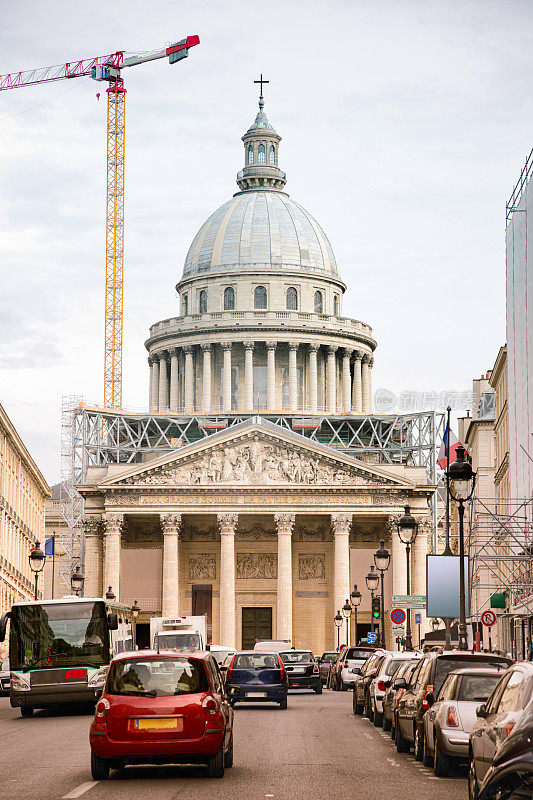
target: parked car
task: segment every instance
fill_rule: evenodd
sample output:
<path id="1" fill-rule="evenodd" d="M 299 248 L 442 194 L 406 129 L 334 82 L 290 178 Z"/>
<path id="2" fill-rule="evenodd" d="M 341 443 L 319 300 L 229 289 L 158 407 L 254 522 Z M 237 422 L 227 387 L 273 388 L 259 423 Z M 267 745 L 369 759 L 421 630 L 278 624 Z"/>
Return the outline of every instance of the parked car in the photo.
<path id="1" fill-rule="evenodd" d="M 213 656 L 217 662 L 220 667 L 223 664 L 229 656 L 231 656 L 237 652 L 235 648 L 227 647 L 221 645 L 211 644 L 209 647 L 209 651 Z"/>
<path id="2" fill-rule="evenodd" d="M 284 652 L 280 652 L 279 656 L 285 668 L 289 688 L 307 688 L 311 689 L 318 694 L 322 694 L 322 682 L 320 674 L 319 666 L 312 652 L 304 650 L 291 650 Z"/>
<path id="3" fill-rule="evenodd" d="M 362 666 L 353 668 L 355 678 L 353 688 L 353 696 L 352 701 L 354 714 L 363 714 L 371 718 L 370 698 L 369 693 L 370 683 L 377 673 L 381 663 L 387 652 L 379 648 L 368 658 Z"/>
<path id="4" fill-rule="evenodd" d="M 254 651 L 270 653 L 277 653 L 291 649 L 292 645 L 290 640 L 260 640 L 255 643 L 254 647 Z"/>
<path id="5" fill-rule="evenodd" d="M 530 800 L 533 794 L 533 698 L 528 704 L 510 734 L 496 752 L 492 764 L 487 771 L 479 792 L 480 800 L 496 800 L 496 798 L 505 798 L 505 800 Z"/>
<path id="6" fill-rule="evenodd" d="M 508 669 L 497 684 L 486 703 L 479 706 L 476 711 L 477 719 L 471 731 L 469 754 L 470 764 L 468 786 L 470 800 L 478 800 L 480 787 L 492 765 L 496 752 L 516 726 L 525 708 L 530 701 L 533 693 L 533 662 L 518 662 Z"/>
<path id="7" fill-rule="evenodd" d="M 10 689 L 10 664 L 8 659 L 0 662 L 0 695 L 9 695 Z"/>
<path id="8" fill-rule="evenodd" d="M 448 674 L 434 701 L 430 692 L 426 698 L 430 708 L 423 717 L 424 735 L 424 754 L 423 759 L 426 766 L 433 766 L 435 775 L 439 777 L 446 777 L 458 762 L 469 760 L 469 736 L 476 719 L 476 709 L 481 702 L 485 702 L 502 676 L 502 672 L 474 667 L 456 670 Z"/>
<path id="9" fill-rule="evenodd" d="M 287 709 L 287 697 L 288 687 L 287 674 L 282 661 L 278 653 L 264 653 L 255 651 L 240 651 L 233 656 L 226 669 L 226 690 L 231 704 L 233 708 L 237 702 L 273 702 L 279 704 L 281 709 Z"/>
<path id="10" fill-rule="evenodd" d="M 361 668 L 368 658 L 376 652 L 376 648 L 372 646 L 357 645 L 342 649 L 337 658 L 336 662 L 332 666 L 330 674 L 330 688 L 339 691 L 345 691 L 352 687 L 355 681 L 355 675 L 352 669 Z"/>
<path id="11" fill-rule="evenodd" d="M 397 752 L 408 752 L 413 744 L 416 760 L 422 761 L 424 748 L 423 731 L 423 717 L 429 706 L 427 694 L 437 695 L 446 677 L 450 672 L 463 667 L 475 667 L 505 670 L 513 661 L 508 658 L 489 653 L 472 653 L 465 651 L 426 652 L 413 674 L 409 686 L 398 704 L 397 721 L 395 733 Z"/>
<path id="12" fill-rule="evenodd" d="M 322 654 L 318 660 L 319 667 L 321 679 L 323 684 L 327 684 L 329 676 L 330 670 L 331 665 L 335 663 L 337 659 L 338 655 L 337 651 L 327 651 Z"/>
<path id="13" fill-rule="evenodd" d="M 386 654 L 380 663 L 379 668 L 375 676 L 370 682 L 369 690 L 371 718 L 376 727 L 382 727 L 384 719 L 383 716 L 383 701 L 388 688 L 392 685 L 393 679 L 399 668 L 403 663 L 412 661 L 413 659 L 417 658 L 417 654 L 411 651 L 404 651 L 398 652 L 394 651 Z"/>
<path id="14" fill-rule="evenodd" d="M 157 653 L 151 651 L 119 654 L 111 661 L 102 695 L 96 705 L 95 714 L 90 730 L 91 768 L 93 780 L 104 780 L 109 777 L 110 769 L 121 769 L 127 764 L 202 763 L 207 765 L 209 777 L 220 778 L 233 763 L 233 715 L 216 662 L 209 652 L 172 651 Z"/>
<path id="15" fill-rule="evenodd" d="M 395 733 L 397 722 L 398 705 L 410 682 L 418 664 L 418 659 L 404 664 L 399 669 L 393 681 L 391 690 L 387 694 L 384 701 L 384 730 L 390 729 L 391 739 L 395 740 Z M 387 721 L 388 709 L 390 706 L 390 728 L 388 728 Z"/>

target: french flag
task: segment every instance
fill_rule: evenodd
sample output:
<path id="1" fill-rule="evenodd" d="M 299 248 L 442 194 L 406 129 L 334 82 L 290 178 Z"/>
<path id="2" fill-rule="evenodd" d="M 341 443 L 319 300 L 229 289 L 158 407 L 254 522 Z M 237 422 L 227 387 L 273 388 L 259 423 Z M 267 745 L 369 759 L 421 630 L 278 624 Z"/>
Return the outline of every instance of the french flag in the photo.
<path id="1" fill-rule="evenodd" d="M 450 464 L 456 460 L 456 450 L 461 444 L 449 426 L 447 426 L 439 451 L 437 460 L 437 464 L 442 470 L 446 469 L 447 463 L 447 449 L 449 446 L 449 462 Z"/>

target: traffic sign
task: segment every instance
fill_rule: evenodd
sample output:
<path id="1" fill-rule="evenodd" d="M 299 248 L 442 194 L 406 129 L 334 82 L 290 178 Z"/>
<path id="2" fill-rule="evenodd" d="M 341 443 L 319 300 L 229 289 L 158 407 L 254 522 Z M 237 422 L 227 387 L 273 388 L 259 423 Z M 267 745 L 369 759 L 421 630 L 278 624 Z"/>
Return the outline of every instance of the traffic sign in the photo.
<path id="1" fill-rule="evenodd" d="M 392 595 L 391 600 L 391 604 L 393 608 L 397 607 L 407 609 L 426 609 L 426 595 Z"/>
<path id="2" fill-rule="evenodd" d="M 401 625 L 393 625 L 392 628 L 392 633 L 393 637 L 403 637 L 405 634 L 405 626 Z"/>
<path id="3" fill-rule="evenodd" d="M 406 614 L 404 610 L 400 608 L 395 608 L 391 611 L 390 616 L 392 623 L 396 625 L 400 625 L 404 622 L 406 618 Z"/>
<path id="4" fill-rule="evenodd" d="M 417 613 L 413 616 L 415 616 L 415 624 L 421 624 L 422 620 L 422 615 L 419 613 Z"/>
<path id="5" fill-rule="evenodd" d="M 489 628 L 496 623 L 496 614 L 491 610 L 486 610 L 481 616 L 481 620 L 483 624 Z"/>
<path id="6" fill-rule="evenodd" d="M 377 638 L 377 634 L 374 632 L 370 632 L 368 633 L 367 634 L 367 640 L 370 644 L 374 644 L 375 643 Z"/>

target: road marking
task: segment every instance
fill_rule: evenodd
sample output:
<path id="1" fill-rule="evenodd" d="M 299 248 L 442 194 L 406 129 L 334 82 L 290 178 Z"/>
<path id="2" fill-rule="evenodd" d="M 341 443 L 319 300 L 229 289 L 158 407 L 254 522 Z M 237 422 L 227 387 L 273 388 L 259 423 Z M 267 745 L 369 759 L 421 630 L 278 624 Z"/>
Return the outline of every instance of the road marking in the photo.
<path id="1" fill-rule="evenodd" d="M 99 781 L 90 781 L 82 784 L 67 794 L 62 797 L 62 800 L 74 800 L 80 797 L 99 783 Z"/>

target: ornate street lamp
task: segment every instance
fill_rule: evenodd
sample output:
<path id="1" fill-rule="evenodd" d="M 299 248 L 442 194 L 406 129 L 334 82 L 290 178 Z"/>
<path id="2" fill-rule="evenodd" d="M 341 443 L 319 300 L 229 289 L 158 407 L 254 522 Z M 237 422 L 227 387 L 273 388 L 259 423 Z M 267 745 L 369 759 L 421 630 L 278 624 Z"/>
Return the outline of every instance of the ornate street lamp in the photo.
<path id="1" fill-rule="evenodd" d="M 439 618 L 434 617 L 433 619 L 432 617 L 431 626 L 433 631 L 435 632 L 439 629 L 440 625 L 440 621 Z"/>
<path id="2" fill-rule="evenodd" d="M 137 620 L 139 616 L 141 609 L 139 605 L 137 600 L 134 600 L 134 603 L 131 609 L 132 615 L 132 639 L 133 649 L 136 650 L 136 630 Z"/>
<path id="3" fill-rule="evenodd" d="M 385 633 L 384 604 L 384 573 L 389 569 L 391 554 L 385 547 L 383 538 L 380 541 L 380 546 L 374 554 L 374 560 L 376 567 L 380 573 L 381 587 L 381 646 L 386 648 Z"/>
<path id="4" fill-rule="evenodd" d="M 467 650 L 466 619 L 466 602 L 465 581 L 464 522 L 465 503 L 472 497 L 475 486 L 476 475 L 469 461 L 465 459 L 466 450 L 461 445 L 456 448 L 456 459 L 448 468 L 446 473 L 448 490 L 450 495 L 458 504 L 459 528 L 460 587 L 459 650 Z"/>
<path id="5" fill-rule="evenodd" d="M 46 558 L 45 554 L 40 546 L 40 542 L 37 540 L 35 547 L 31 551 L 29 555 L 29 563 L 30 569 L 35 573 L 35 579 L 34 598 L 37 602 L 38 596 L 38 575 L 43 569 L 45 564 Z"/>
<path id="6" fill-rule="evenodd" d="M 81 570 L 80 565 L 77 565 L 74 571 L 71 576 L 71 587 L 74 592 L 79 597 L 84 584 L 85 577 Z"/>
<path id="7" fill-rule="evenodd" d="M 349 642 L 349 621 L 351 616 L 352 610 L 351 604 L 347 598 L 344 605 L 342 608 L 342 613 L 346 621 L 346 644 L 348 648 Z"/>
<path id="8" fill-rule="evenodd" d="M 418 531 L 418 523 L 411 514 L 409 504 L 404 507 L 404 515 L 398 520 L 397 527 L 399 537 L 401 542 L 406 545 L 406 563 L 407 569 L 406 573 L 407 595 L 410 596 L 410 555 L 411 545 L 415 542 Z M 408 607 L 406 610 L 406 628 L 405 649 L 412 650 L 411 621 L 411 611 Z"/>
<path id="9" fill-rule="evenodd" d="M 357 584 L 354 584 L 353 590 L 350 595 L 350 602 L 354 612 L 354 644 L 357 645 L 358 643 L 357 616 L 358 612 L 358 608 L 362 600 L 362 594 L 358 591 Z"/>
<path id="10" fill-rule="evenodd" d="M 116 596 L 113 591 L 111 586 L 109 586 L 105 596 L 107 600 L 112 601 L 116 599 Z"/>
<path id="11" fill-rule="evenodd" d="M 374 624 L 373 609 L 374 591 L 378 588 L 379 582 L 379 576 L 375 569 L 374 563 L 370 566 L 370 570 L 365 577 L 365 581 L 368 588 L 371 594 L 371 630 L 373 633 L 375 629 Z"/>
<path id="12" fill-rule="evenodd" d="M 340 628 L 342 625 L 343 618 L 341 615 L 339 610 L 338 609 L 337 613 L 334 618 L 334 622 L 337 629 L 337 651 L 339 650 L 340 646 Z"/>

